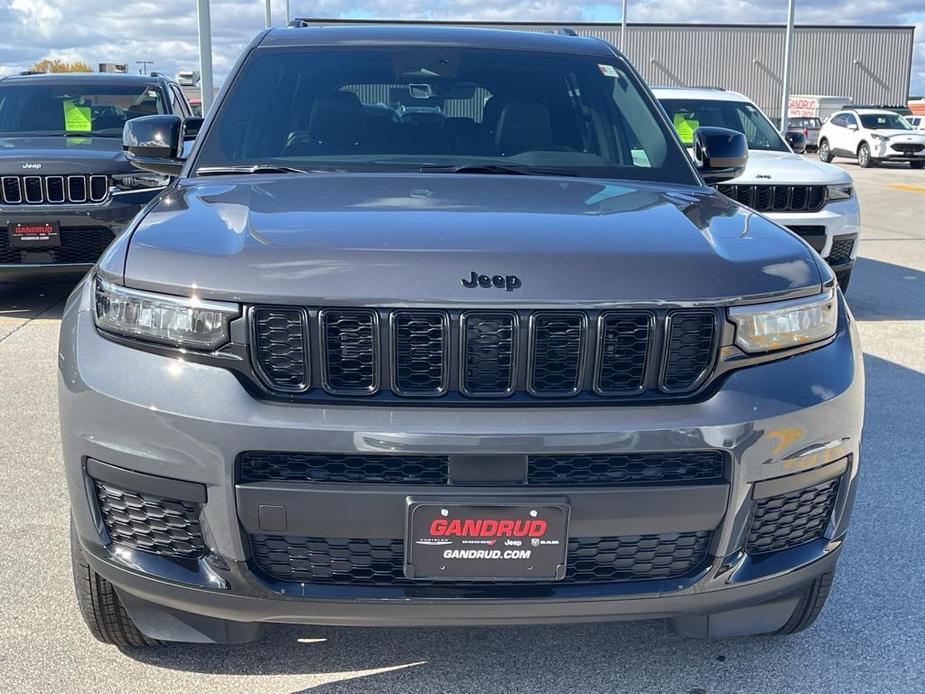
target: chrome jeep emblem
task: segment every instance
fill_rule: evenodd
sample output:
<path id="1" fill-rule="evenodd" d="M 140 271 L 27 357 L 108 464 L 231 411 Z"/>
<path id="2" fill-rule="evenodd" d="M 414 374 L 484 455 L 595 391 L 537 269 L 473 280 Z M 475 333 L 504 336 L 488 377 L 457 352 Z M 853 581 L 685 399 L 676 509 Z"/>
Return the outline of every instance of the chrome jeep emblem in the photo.
<path id="1" fill-rule="evenodd" d="M 21 165 L 23 170 L 37 170 L 42 168 L 42 163 L 24 163 Z"/>
<path id="2" fill-rule="evenodd" d="M 768 174 L 759 173 L 755 175 L 756 180 L 757 179 L 765 179 L 770 180 L 772 177 Z"/>

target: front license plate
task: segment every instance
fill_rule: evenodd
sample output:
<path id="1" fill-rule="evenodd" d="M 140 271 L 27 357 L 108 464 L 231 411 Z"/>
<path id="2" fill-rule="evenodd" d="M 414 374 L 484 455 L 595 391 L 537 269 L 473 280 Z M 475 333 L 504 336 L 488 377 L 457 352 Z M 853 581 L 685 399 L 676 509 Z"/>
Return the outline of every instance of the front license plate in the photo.
<path id="1" fill-rule="evenodd" d="M 61 245 L 59 226 L 58 222 L 30 222 L 26 223 L 10 223 L 8 229 L 9 243 L 10 247 L 23 249 L 57 247 Z"/>
<path id="2" fill-rule="evenodd" d="M 516 581 L 550 581 L 564 578 L 565 572 L 569 509 L 567 503 L 556 503 L 549 500 L 496 503 L 476 500 L 469 502 L 409 499 L 405 555 L 405 576 L 415 579 L 465 581 L 511 580 Z"/>

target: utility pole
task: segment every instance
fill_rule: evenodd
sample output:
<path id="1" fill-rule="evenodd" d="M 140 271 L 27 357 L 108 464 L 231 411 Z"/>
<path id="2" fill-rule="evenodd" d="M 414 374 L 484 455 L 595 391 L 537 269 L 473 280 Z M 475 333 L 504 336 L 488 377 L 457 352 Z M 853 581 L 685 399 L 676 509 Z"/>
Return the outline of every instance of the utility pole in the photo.
<path id="1" fill-rule="evenodd" d="M 781 113 L 780 132 L 785 133 L 788 126 L 789 98 L 791 73 L 794 20 L 795 0 L 789 0 L 788 5 L 787 26 L 786 31 L 783 72 L 781 106 Z"/>
<path id="2" fill-rule="evenodd" d="M 272 25 L 272 0 L 265 0 L 265 27 L 269 29 Z"/>
<path id="3" fill-rule="evenodd" d="M 153 63 L 155 61 L 148 60 L 138 60 L 134 63 L 141 65 L 140 74 L 144 75 L 148 75 L 147 66 Z"/>
<path id="4" fill-rule="evenodd" d="M 290 0 L 286 0 L 285 3 L 285 14 L 286 25 L 287 27 L 291 19 L 290 6 Z"/>
<path id="5" fill-rule="evenodd" d="M 213 83 L 212 52 L 211 25 L 209 0 L 197 0 L 199 51 L 200 81 L 202 111 L 203 115 L 207 113 L 212 103 L 214 90 Z"/>
<path id="6" fill-rule="evenodd" d="M 620 39 L 620 50 L 625 56 L 627 52 L 626 45 L 627 11 L 628 0 L 622 0 L 621 30 Z"/>

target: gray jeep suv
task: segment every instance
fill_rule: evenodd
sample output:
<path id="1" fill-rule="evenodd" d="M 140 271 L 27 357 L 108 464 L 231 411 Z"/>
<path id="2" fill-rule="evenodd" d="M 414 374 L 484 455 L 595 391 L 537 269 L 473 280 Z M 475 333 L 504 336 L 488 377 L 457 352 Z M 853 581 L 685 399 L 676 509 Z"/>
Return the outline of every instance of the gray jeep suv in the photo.
<path id="1" fill-rule="evenodd" d="M 60 338 L 60 413 L 72 518 L 73 565 L 80 609 L 97 639 L 121 645 L 151 645 L 161 640 L 233 642 L 256 638 L 267 623 L 358 625 L 448 625 L 665 618 L 682 634 L 705 636 L 798 631 L 812 623 L 825 601 L 846 533 L 856 485 L 863 410 L 863 375 L 856 326 L 829 268 L 807 244 L 767 219 L 726 199 L 707 185 L 740 175 L 748 155 L 743 135 L 719 128 L 698 128 L 692 161 L 634 68 L 609 44 L 588 38 L 444 27 L 356 26 L 273 30 L 258 37 L 240 58 L 186 160 L 181 119 L 167 115 L 130 121 L 123 137 L 128 156 L 139 167 L 178 176 L 111 247 L 69 299 Z"/>

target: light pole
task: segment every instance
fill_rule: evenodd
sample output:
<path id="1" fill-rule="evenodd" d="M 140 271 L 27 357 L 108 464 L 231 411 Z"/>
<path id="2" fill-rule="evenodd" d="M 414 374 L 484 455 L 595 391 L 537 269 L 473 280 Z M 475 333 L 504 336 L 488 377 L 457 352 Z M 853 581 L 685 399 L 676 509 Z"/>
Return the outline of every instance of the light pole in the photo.
<path id="1" fill-rule="evenodd" d="M 285 9 L 286 15 L 285 17 L 286 21 L 287 27 L 291 19 L 290 6 L 290 0 L 286 0 L 285 5 Z"/>
<path id="2" fill-rule="evenodd" d="M 148 75 L 147 66 L 153 63 L 155 61 L 148 60 L 137 60 L 136 63 L 142 66 L 139 72 L 144 75 Z"/>
<path id="3" fill-rule="evenodd" d="M 622 0 L 621 30 L 619 50 L 625 55 L 627 53 L 625 41 L 626 39 L 627 15 L 627 10 L 628 0 Z"/>
<path id="4" fill-rule="evenodd" d="M 197 0 L 198 22 L 199 54 L 201 101 L 203 115 L 207 114 L 213 99 L 213 82 L 211 24 L 209 0 Z"/>
<path id="5" fill-rule="evenodd" d="M 272 0 L 265 0 L 265 27 L 269 29 L 272 25 Z"/>
<path id="6" fill-rule="evenodd" d="M 789 0 L 788 5 L 787 26 L 786 30 L 782 86 L 781 109 L 781 117 L 780 132 L 785 133 L 788 126 L 789 98 L 791 70 L 793 38 L 794 18 L 795 0 Z"/>

